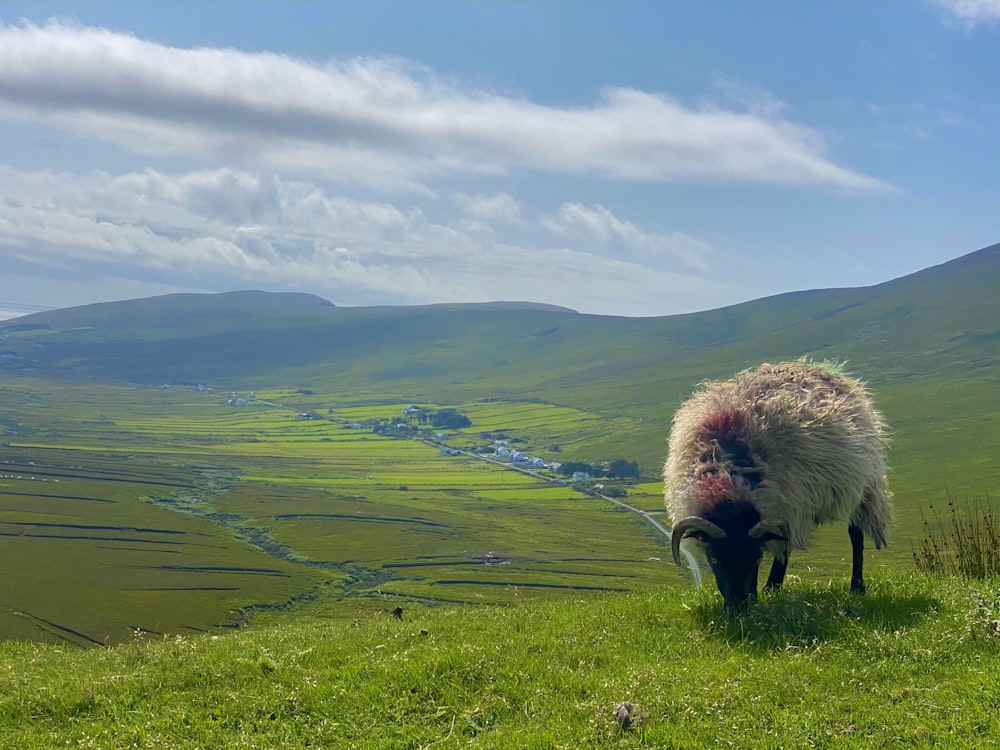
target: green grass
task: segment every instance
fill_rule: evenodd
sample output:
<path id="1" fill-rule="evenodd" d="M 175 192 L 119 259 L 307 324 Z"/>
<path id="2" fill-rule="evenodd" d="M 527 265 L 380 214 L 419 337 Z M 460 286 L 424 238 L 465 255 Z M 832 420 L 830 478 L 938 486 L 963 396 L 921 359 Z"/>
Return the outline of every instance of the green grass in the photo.
<path id="1" fill-rule="evenodd" d="M 0 587 L 7 608 L 0 612 L 0 633 L 7 637 L 106 642 L 126 639 L 130 628 L 177 633 L 240 621 L 245 611 L 322 591 L 336 598 L 377 598 L 386 593 L 419 601 L 499 603 L 586 591 L 633 590 L 683 577 L 670 563 L 661 537 L 639 518 L 575 490 L 468 457 L 443 457 L 431 446 L 343 428 L 337 420 L 297 421 L 299 410 L 325 411 L 336 400 L 327 393 L 274 392 L 275 404 L 297 397 L 295 407 L 225 407 L 229 393 L 127 386 L 50 384 L 45 381 L 13 380 L 0 393 L 7 454 L 54 481 L 0 480 L 0 531 L 10 539 L 0 555 L 9 572 Z M 942 444 L 928 424 L 940 425 L 946 409 L 956 434 L 974 429 L 982 413 L 998 408 L 987 397 L 989 381 L 973 381 L 956 393 L 915 381 L 875 394 L 897 421 L 892 455 L 898 519 L 890 548 L 867 555 L 870 569 L 908 567 L 922 528 L 916 508 L 948 489 L 988 491 L 998 477 L 981 455 L 965 451 L 962 442 Z M 452 433 L 451 445 L 481 445 L 480 430 L 503 431 L 532 453 L 555 442 L 563 446 L 560 458 L 613 458 L 654 428 L 647 423 L 548 404 L 492 401 L 459 405 L 475 419 L 472 428 Z M 818 530 L 812 550 L 794 553 L 788 575 L 807 581 L 842 582 L 850 571 L 846 530 L 835 525 Z M 341 395 L 333 420 L 397 416 L 412 399 L 346 406 Z M 662 483 L 646 482 L 628 488 L 628 502 L 663 518 Z M 115 528 L 154 530 L 123 534 Z M 214 476 L 227 479 L 208 489 Z"/>
<path id="2" fill-rule="evenodd" d="M 690 316 L 636 320 L 487 307 L 331 310 L 312 299 L 245 295 L 160 299 L 31 317 L 50 329 L 1 326 L 0 447 L 0 491 L 1 637 L 23 640 L 0 645 L 0 747 L 613 747 L 988 746 L 999 731 L 1000 593 L 995 580 L 974 584 L 910 575 L 912 552 L 924 533 L 918 508 L 944 499 L 996 493 L 1000 470 L 990 448 L 1000 442 L 997 362 L 997 250 L 878 287 L 790 295 Z M 819 529 L 811 550 L 793 553 L 786 588 L 740 618 L 726 618 L 714 587 L 696 593 L 670 561 L 662 539 L 639 517 L 567 488 L 464 457 L 446 458 L 428 445 L 344 429 L 340 423 L 399 417 L 405 404 L 456 406 L 474 420 L 449 443 L 466 449 L 484 443 L 478 433 L 504 431 L 531 453 L 568 460 L 638 459 L 647 480 L 628 488 L 629 503 L 662 515 L 661 467 L 672 411 L 696 383 L 761 361 L 805 355 L 836 358 L 869 383 L 891 426 L 896 520 L 890 548 L 865 555 L 869 596 L 848 596 L 849 546 L 843 526 Z M 632 732 L 620 732 L 610 712 L 621 699 L 639 704 L 646 719 Z M 230 389 L 250 390 L 280 406 L 225 407 Z M 216 392 L 131 386 L 120 378 L 148 384 L 209 382 Z M 299 421 L 299 411 L 314 411 L 330 419 Z M 121 641 L 115 648 L 78 649 L 79 645 Z M 401 623 L 386 614 L 397 604 L 405 608 Z"/>
<path id="3" fill-rule="evenodd" d="M 191 632 L 241 622 L 243 608 L 263 602 L 280 602 L 307 592 L 323 578 L 313 571 L 278 560 L 235 540 L 230 531 L 210 521 L 178 515 L 142 500 L 148 494 L 203 493 L 199 472 L 169 464 L 149 454 L 76 449 L 4 449 L 6 463 L 0 464 L 0 563 L 5 573 L 0 579 L 0 636 L 7 638 L 61 640 L 76 644 L 124 640 L 134 626 L 157 632 Z"/>
<path id="4" fill-rule="evenodd" d="M 392 601 L 345 615 L 323 609 L 269 617 L 253 628 L 220 634 L 148 639 L 106 650 L 9 643 L 0 646 L 0 746 L 29 749 L 58 747 L 283 748 L 329 747 L 410 748 L 831 747 L 835 746 L 986 747 L 1000 732 L 1000 637 L 985 624 L 1000 613 L 976 602 L 966 583 L 897 575 L 874 578 L 866 598 L 851 597 L 844 586 L 797 585 L 763 601 L 750 615 L 728 620 L 716 596 L 670 586 L 629 594 L 537 601 L 510 607 L 404 607 L 402 621 L 388 616 Z M 613 705 L 625 699 L 639 705 L 645 719 L 629 732 L 621 731 L 612 716 Z"/>
<path id="5" fill-rule="evenodd" d="M 0 587 L 7 608 L 0 613 L 0 636 L 84 642 L 121 642 L 132 629 L 176 633 L 238 622 L 255 609 L 321 591 L 336 598 L 378 597 L 387 593 L 422 601 L 498 603 L 584 591 L 623 590 L 681 577 L 672 566 L 648 564 L 649 557 L 664 557 L 664 539 L 635 516 L 570 488 L 468 457 L 444 457 L 432 446 L 344 428 L 336 421 L 295 419 L 299 410 L 322 408 L 329 398 L 317 393 L 294 409 L 255 404 L 241 409 L 224 406 L 229 393 L 101 385 L 57 385 L 23 379 L 0 391 L 0 405 L 6 415 L 6 455 L 25 471 L 30 461 L 42 481 L 0 479 L 0 532 L 11 538 L 0 555 L 9 572 Z M 521 438 L 548 445 L 556 434 L 627 428 L 577 410 L 545 404 L 469 404 L 469 411 Z M 402 413 L 402 404 L 384 403 L 351 408 L 350 417 L 390 417 Z M 476 425 L 453 440 L 481 444 Z M 308 398 L 291 392 L 267 396 Z"/>

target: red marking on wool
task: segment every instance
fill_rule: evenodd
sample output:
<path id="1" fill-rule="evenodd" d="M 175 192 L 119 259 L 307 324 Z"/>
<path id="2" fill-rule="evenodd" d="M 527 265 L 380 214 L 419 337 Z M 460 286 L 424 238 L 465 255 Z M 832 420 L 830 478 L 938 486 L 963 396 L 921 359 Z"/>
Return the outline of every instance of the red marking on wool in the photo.
<path id="1" fill-rule="evenodd" d="M 722 406 L 709 412 L 702 422 L 703 429 L 710 435 L 721 441 L 743 431 L 745 423 L 745 416 L 743 412 L 735 408 Z"/>
<path id="2" fill-rule="evenodd" d="M 711 473 L 697 480 L 696 485 L 697 495 L 701 503 L 707 507 L 713 506 L 724 500 L 732 498 L 735 489 L 732 477 L 727 473 Z"/>

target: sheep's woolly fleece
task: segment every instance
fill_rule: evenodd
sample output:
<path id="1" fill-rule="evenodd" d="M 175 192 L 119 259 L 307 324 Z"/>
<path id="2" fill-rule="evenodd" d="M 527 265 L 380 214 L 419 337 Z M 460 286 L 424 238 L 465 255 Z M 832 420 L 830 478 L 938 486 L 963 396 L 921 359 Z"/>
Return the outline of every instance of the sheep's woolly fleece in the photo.
<path id="1" fill-rule="evenodd" d="M 765 519 L 787 522 L 793 548 L 806 548 L 813 527 L 827 521 L 849 521 L 859 526 L 879 547 L 886 543 L 892 512 L 886 477 L 887 471 L 885 423 L 862 383 L 828 366 L 794 362 L 762 365 L 739 373 L 729 380 L 705 382 L 675 414 L 664 472 L 667 508 L 674 522 L 691 515 L 701 515 L 722 499 L 749 499 Z"/>

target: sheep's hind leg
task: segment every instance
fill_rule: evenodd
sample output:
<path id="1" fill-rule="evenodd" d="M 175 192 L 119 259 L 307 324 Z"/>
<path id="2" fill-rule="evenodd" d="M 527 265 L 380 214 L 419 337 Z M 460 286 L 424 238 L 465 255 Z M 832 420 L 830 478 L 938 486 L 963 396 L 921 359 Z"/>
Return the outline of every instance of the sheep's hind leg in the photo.
<path id="1" fill-rule="evenodd" d="M 849 524 L 848 531 L 852 546 L 852 565 L 851 592 L 855 594 L 864 594 L 866 590 L 863 578 L 863 564 L 864 534 L 861 528 L 853 524 Z"/>

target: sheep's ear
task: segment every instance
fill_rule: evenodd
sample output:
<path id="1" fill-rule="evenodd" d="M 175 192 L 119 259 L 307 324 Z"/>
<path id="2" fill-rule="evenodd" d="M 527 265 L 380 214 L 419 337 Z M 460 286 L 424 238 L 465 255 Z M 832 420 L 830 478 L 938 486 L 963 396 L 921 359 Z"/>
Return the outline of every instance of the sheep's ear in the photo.
<path id="1" fill-rule="evenodd" d="M 790 530 L 786 521 L 767 521 L 763 520 L 750 529 L 749 536 L 760 541 L 770 554 L 777 560 L 786 563 L 790 552 Z"/>
<path id="2" fill-rule="evenodd" d="M 775 559 L 783 564 L 787 562 L 790 552 L 790 543 L 787 538 L 775 535 L 769 533 L 762 538 L 763 546 Z"/>
<path id="3" fill-rule="evenodd" d="M 788 542 L 789 540 L 788 535 L 773 531 L 768 531 L 756 538 L 764 544 L 779 542 Z"/>

